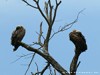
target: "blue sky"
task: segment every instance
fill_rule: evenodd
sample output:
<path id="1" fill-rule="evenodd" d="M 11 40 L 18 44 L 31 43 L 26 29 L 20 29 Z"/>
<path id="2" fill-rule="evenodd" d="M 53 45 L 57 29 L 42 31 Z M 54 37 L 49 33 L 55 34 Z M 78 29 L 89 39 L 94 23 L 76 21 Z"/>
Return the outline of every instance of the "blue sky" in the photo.
<path id="1" fill-rule="evenodd" d="M 76 17 L 78 12 L 83 9 L 85 8 L 85 9 L 80 16 L 78 22 L 75 24 L 74 24 L 72 28 L 62 33 L 57 34 L 50 42 L 50 46 L 49 47 L 50 51 L 49 51 L 52 56 L 65 68 L 68 70 L 69 70 L 69 66 L 71 61 L 74 54 L 74 46 L 72 42 L 70 41 L 69 40 L 69 33 L 74 29 L 80 30 L 84 35 L 87 41 L 88 49 L 88 50 L 81 55 L 79 59 L 81 62 L 81 63 L 78 69 L 78 72 L 92 72 L 91 74 L 81 74 L 82 75 L 98 75 L 100 74 L 99 65 L 100 67 L 100 62 L 99 58 L 100 56 L 99 52 L 100 52 L 99 48 L 100 42 L 99 37 L 100 39 L 99 31 L 100 33 L 100 25 L 99 27 L 100 21 L 100 0 L 63 0 L 58 10 L 56 21 L 53 28 L 55 31 L 60 27 L 58 26 L 63 26 L 68 23 L 72 22 Z M 26 36 L 24 37 L 23 42 L 30 44 L 34 41 L 37 41 L 37 36 L 36 32 L 40 31 L 39 30 L 39 25 L 41 21 L 44 21 L 43 24 L 44 24 L 43 26 L 44 36 L 46 32 L 46 24 L 43 18 L 41 16 L 38 11 L 28 6 L 20 0 L 1 0 L 0 3 L 0 33 L 1 35 L 0 40 L 1 44 L 0 49 L 1 50 L 0 55 L 0 75 L 24 75 L 24 73 L 27 67 L 28 61 L 29 63 L 30 58 L 24 58 L 14 63 L 10 63 L 12 62 L 21 56 L 21 55 L 31 53 L 21 47 L 15 52 L 13 52 L 13 48 L 10 44 L 10 39 L 12 31 L 14 30 L 17 25 L 23 25 L 27 32 L 26 31 Z M 31 71 L 35 72 L 36 70 L 34 62 L 37 62 L 37 64 L 42 67 L 38 67 L 41 71 L 41 68 L 46 64 L 42 58 L 40 56 L 36 55 L 36 58 L 35 58 L 32 66 L 28 74 L 29 75 Z M 93 73 L 93 72 L 98 72 L 97 74 Z M 44 2 L 41 6 L 43 7 Z M 81 75 L 79 74 L 77 74 L 77 75 Z"/>

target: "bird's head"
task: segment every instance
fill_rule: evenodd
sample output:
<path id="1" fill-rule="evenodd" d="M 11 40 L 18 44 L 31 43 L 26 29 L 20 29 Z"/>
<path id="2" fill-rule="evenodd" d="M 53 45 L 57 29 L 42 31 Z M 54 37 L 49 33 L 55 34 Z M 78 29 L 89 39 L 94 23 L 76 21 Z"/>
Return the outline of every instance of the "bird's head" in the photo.
<path id="1" fill-rule="evenodd" d="M 81 32 L 78 30 L 74 30 L 71 32 Z"/>
<path id="2" fill-rule="evenodd" d="M 22 26 L 18 26 L 17 25 L 16 30 L 20 30 L 18 29 L 23 28 Z"/>

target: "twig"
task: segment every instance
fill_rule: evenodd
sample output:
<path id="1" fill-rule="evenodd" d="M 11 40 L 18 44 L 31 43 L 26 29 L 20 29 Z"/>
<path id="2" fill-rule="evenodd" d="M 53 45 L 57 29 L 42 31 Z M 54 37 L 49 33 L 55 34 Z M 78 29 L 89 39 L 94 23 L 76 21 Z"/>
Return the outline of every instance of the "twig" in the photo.
<path id="1" fill-rule="evenodd" d="M 37 7 L 36 7 L 32 5 L 28 2 L 25 0 L 21 0 L 24 2 L 29 6 L 33 8 L 38 9 L 41 14 L 44 18 L 48 24 L 49 25 L 48 19 L 46 17 L 42 11 L 39 5 L 39 0 L 32 0 L 36 3 Z"/>
<path id="2" fill-rule="evenodd" d="M 13 63 L 21 59 L 22 58 L 33 54 L 34 53 L 30 53 L 25 55 L 19 56 L 19 58 L 12 62 L 10 63 Z"/>
<path id="3" fill-rule="evenodd" d="M 82 61 L 79 61 L 76 67 L 76 72 L 78 68 L 81 62 Z"/>
<path id="4" fill-rule="evenodd" d="M 85 9 L 86 8 L 83 9 L 79 12 L 78 13 L 76 19 L 72 22 L 68 24 L 61 28 L 64 30 L 66 30 L 72 27 L 72 25 L 78 21 L 80 15 Z"/>
<path id="5" fill-rule="evenodd" d="M 41 37 L 45 40 L 44 36 L 41 34 L 43 34 L 42 29 L 42 21 L 40 24 L 40 31 L 39 32 L 41 33 L 36 32 L 38 35 L 38 42 L 32 42 L 34 43 L 29 46 L 31 46 L 35 45 L 35 44 L 40 46 L 43 47 L 43 43 L 41 41 Z"/>
<path id="6" fill-rule="evenodd" d="M 28 45 L 30 46 L 37 45 L 41 46 L 41 44 L 37 42 L 33 42 L 33 44 Z"/>
<path id="7" fill-rule="evenodd" d="M 37 63 L 35 62 L 37 69 L 37 74 L 39 75 L 39 71 Z"/>
<path id="8" fill-rule="evenodd" d="M 76 19 L 72 22 L 62 27 L 60 26 L 57 32 L 54 32 L 50 38 L 50 39 L 54 37 L 54 36 L 60 32 L 62 32 L 71 28 L 73 25 L 74 24 L 78 21 L 79 15 L 86 9 L 84 9 L 80 11 L 77 15 Z"/>
<path id="9" fill-rule="evenodd" d="M 57 0 L 56 1 L 56 6 L 54 12 L 53 21 L 52 19 L 52 24 L 51 24 L 52 26 L 54 22 L 56 17 L 58 7 L 61 3 L 61 1 L 57 3 Z"/>
<path id="10" fill-rule="evenodd" d="M 43 45 L 41 41 L 41 36 L 43 36 L 42 33 L 43 33 L 42 30 L 42 21 L 40 24 L 40 33 L 38 37 L 38 44 L 39 42 L 42 47 Z"/>
<path id="11" fill-rule="evenodd" d="M 45 0 L 45 4 L 44 8 L 47 19 L 49 20 L 48 17 L 48 4 Z"/>
<path id="12" fill-rule="evenodd" d="M 24 2 L 29 6 L 33 8 L 38 9 L 38 8 L 32 5 L 25 0 L 21 0 Z"/>
<path id="13" fill-rule="evenodd" d="M 53 75 L 52 70 L 50 65 L 49 68 L 50 74 L 48 75 Z"/>
<path id="14" fill-rule="evenodd" d="M 49 21 L 48 20 L 41 9 L 38 2 L 36 2 L 37 6 L 39 11 L 46 21 L 49 26 Z"/>
<path id="15" fill-rule="evenodd" d="M 24 75 L 26 75 L 31 65 L 36 53 L 34 53 L 30 62 L 28 65 L 28 67 Z"/>
<path id="16" fill-rule="evenodd" d="M 45 41 L 45 38 L 42 34 L 41 36 Z M 40 35 L 37 31 L 36 33 L 39 35 Z"/>

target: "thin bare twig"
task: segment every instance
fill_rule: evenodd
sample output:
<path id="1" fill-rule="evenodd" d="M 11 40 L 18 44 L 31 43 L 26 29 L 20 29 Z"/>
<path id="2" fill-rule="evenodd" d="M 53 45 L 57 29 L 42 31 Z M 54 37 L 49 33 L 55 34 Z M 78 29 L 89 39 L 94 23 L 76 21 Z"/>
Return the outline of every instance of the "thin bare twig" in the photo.
<path id="1" fill-rule="evenodd" d="M 31 65 L 36 53 L 34 53 L 30 62 L 28 65 L 28 67 L 24 75 L 26 75 Z"/>
<path id="2" fill-rule="evenodd" d="M 40 24 L 40 31 L 39 32 L 41 33 L 36 32 L 38 35 L 38 42 L 32 42 L 34 43 L 29 46 L 38 45 L 42 47 L 43 47 L 43 44 L 41 40 L 41 37 L 45 40 L 44 36 L 41 34 L 43 34 L 42 29 L 42 21 Z"/>
<path id="3" fill-rule="evenodd" d="M 37 45 L 41 46 L 41 44 L 37 42 L 33 42 L 33 44 L 28 45 L 30 46 Z"/>
<path id="4" fill-rule="evenodd" d="M 81 62 L 82 61 L 79 61 L 76 67 L 76 72 L 78 68 Z"/>
<path id="5" fill-rule="evenodd" d="M 56 17 L 58 7 L 61 3 L 61 1 L 57 3 L 57 0 L 56 1 L 56 6 L 54 12 L 53 21 L 52 19 L 52 24 L 51 24 L 52 26 L 54 22 Z"/>
<path id="6" fill-rule="evenodd" d="M 38 9 L 41 14 L 44 18 L 48 24 L 49 25 L 48 19 L 46 17 L 41 9 L 39 4 L 39 0 L 32 0 L 36 3 L 37 7 L 36 7 L 32 5 L 28 2 L 25 0 L 21 0 L 24 2 L 29 6 L 33 8 Z"/>
<path id="7" fill-rule="evenodd" d="M 40 24 L 40 33 L 38 37 L 38 44 L 39 42 L 42 47 L 43 45 L 41 41 L 41 36 L 43 36 L 42 33 L 43 33 L 42 30 L 42 21 Z"/>
<path id="8" fill-rule="evenodd" d="M 45 38 L 42 34 L 41 36 L 45 41 Z M 36 33 L 39 35 L 40 35 L 37 31 Z"/>
<path id="9" fill-rule="evenodd" d="M 19 58 L 12 62 L 10 63 L 13 63 L 21 59 L 21 58 L 34 54 L 32 53 L 28 53 L 30 54 L 25 54 L 24 56 L 24 53 L 21 57 L 20 55 Z"/>
<path id="10" fill-rule="evenodd" d="M 37 74 L 39 75 L 39 71 L 37 63 L 35 62 L 37 69 Z"/>
<path id="11" fill-rule="evenodd" d="M 79 12 L 78 13 L 76 19 L 72 22 L 68 24 L 61 28 L 64 30 L 66 30 L 72 27 L 72 25 L 76 23 L 78 20 L 80 15 L 85 9 L 86 8 L 83 9 Z"/>
<path id="12" fill-rule="evenodd" d="M 33 8 L 38 9 L 38 8 L 32 5 L 25 0 L 21 0 L 24 2 L 29 6 Z"/>
<path id="13" fill-rule="evenodd" d="M 77 15 L 76 19 L 72 22 L 62 27 L 60 26 L 57 32 L 54 32 L 50 38 L 50 39 L 60 32 L 62 32 L 71 28 L 73 25 L 74 24 L 78 21 L 79 15 L 86 9 L 84 9 L 80 11 Z"/>
<path id="14" fill-rule="evenodd" d="M 52 69 L 50 65 L 49 68 L 50 74 L 48 75 L 53 75 Z"/>
<path id="15" fill-rule="evenodd" d="M 38 9 L 41 14 L 46 21 L 49 26 L 49 21 L 48 20 L 41 9 L 39 5 L 39 2 L 36 2 Z"/>

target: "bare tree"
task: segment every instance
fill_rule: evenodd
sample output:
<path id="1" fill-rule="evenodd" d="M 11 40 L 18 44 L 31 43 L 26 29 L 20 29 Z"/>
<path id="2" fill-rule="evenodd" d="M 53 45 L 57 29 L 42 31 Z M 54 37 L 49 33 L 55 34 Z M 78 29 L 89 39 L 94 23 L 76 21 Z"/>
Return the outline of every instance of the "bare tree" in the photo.
<path id="1" fill-rule="evenodd" d="M 38 38 L 37 42 L 34 42 L 33 45 L 38 45 L 41 47 L 37 48 L 37 49 L 23 42 L 18 41 L 19 44 L 27 50 L 33 52 L 33 55 L 31 60 L 25 73 L 25 75 L 26 75 L 28 70 L 29 70 L 30 67 L 32 62 L 35 55 L 36 54 L 40 55 L 43 58 L 47 61 L 47 65 L 44 67 L 42 71 L 39 71 L 38 67 L 39 67 L 37 63 L 35 63 L 37 68 L 37 72 L 36 73 L 32 72 L 30 73 L 33 75 L 43 75 L 48 68 L 50 71 L 50 75 L 55 75 L 57 74 L 56 71 L 60 73 L 62 75 L 76 75 L 76 72 L 78 67 L 80 63 L 81 62 L 77 63 L 79 55 L 83 52 L 76 53 L 78 54 L 75 53 L 75 55 L 72 60 L 70 67 L 70 73 L 55 60 L 49 53 L 49 48 L 48 50 L 49 45 L 49 41 L 57 34 L 61 32 L 65 31 L 72 27 L 74 23 L 76 23 L 78 20 L 79 15 L 83 10 L 79 12 L 76 19 L 72 22 L 59 28 L 58 31 L 57 31 L 53 33 L 52 32 L 53 28 L 52 30 L 56 17 L 57 13 L 57 11 L 62 1 L 61 0 L 57 1 L 59 0 L 53 0 L 55 1 L 55 5 L 52 5 L 52 1 L 51 3 L 52 0 L 45 1 L 44 6 L 44 8 L 45 12 L 43 12 L 41 8 L 39 2 L 41 1 L 39 0 L 33 0 L 33 2 L 37 5 L 35 6 L 31 4 L 30 4 L 28 0 L 21 0 L 29 6 L 39 11 L 40 13 L 47 23 L 48 28 L 47 30 L 46 37 L 43 36 L 43 32 L 42 27 L 43 23 L 41 21 L 40 26 L 40 32 L 36 34 L 38 34 Z M 54 71 L 52 71 L 51 66 L 54 68 Z M 23 57 L 28 55 L 23 55 L 25 56 L 20 56 Z"/>

